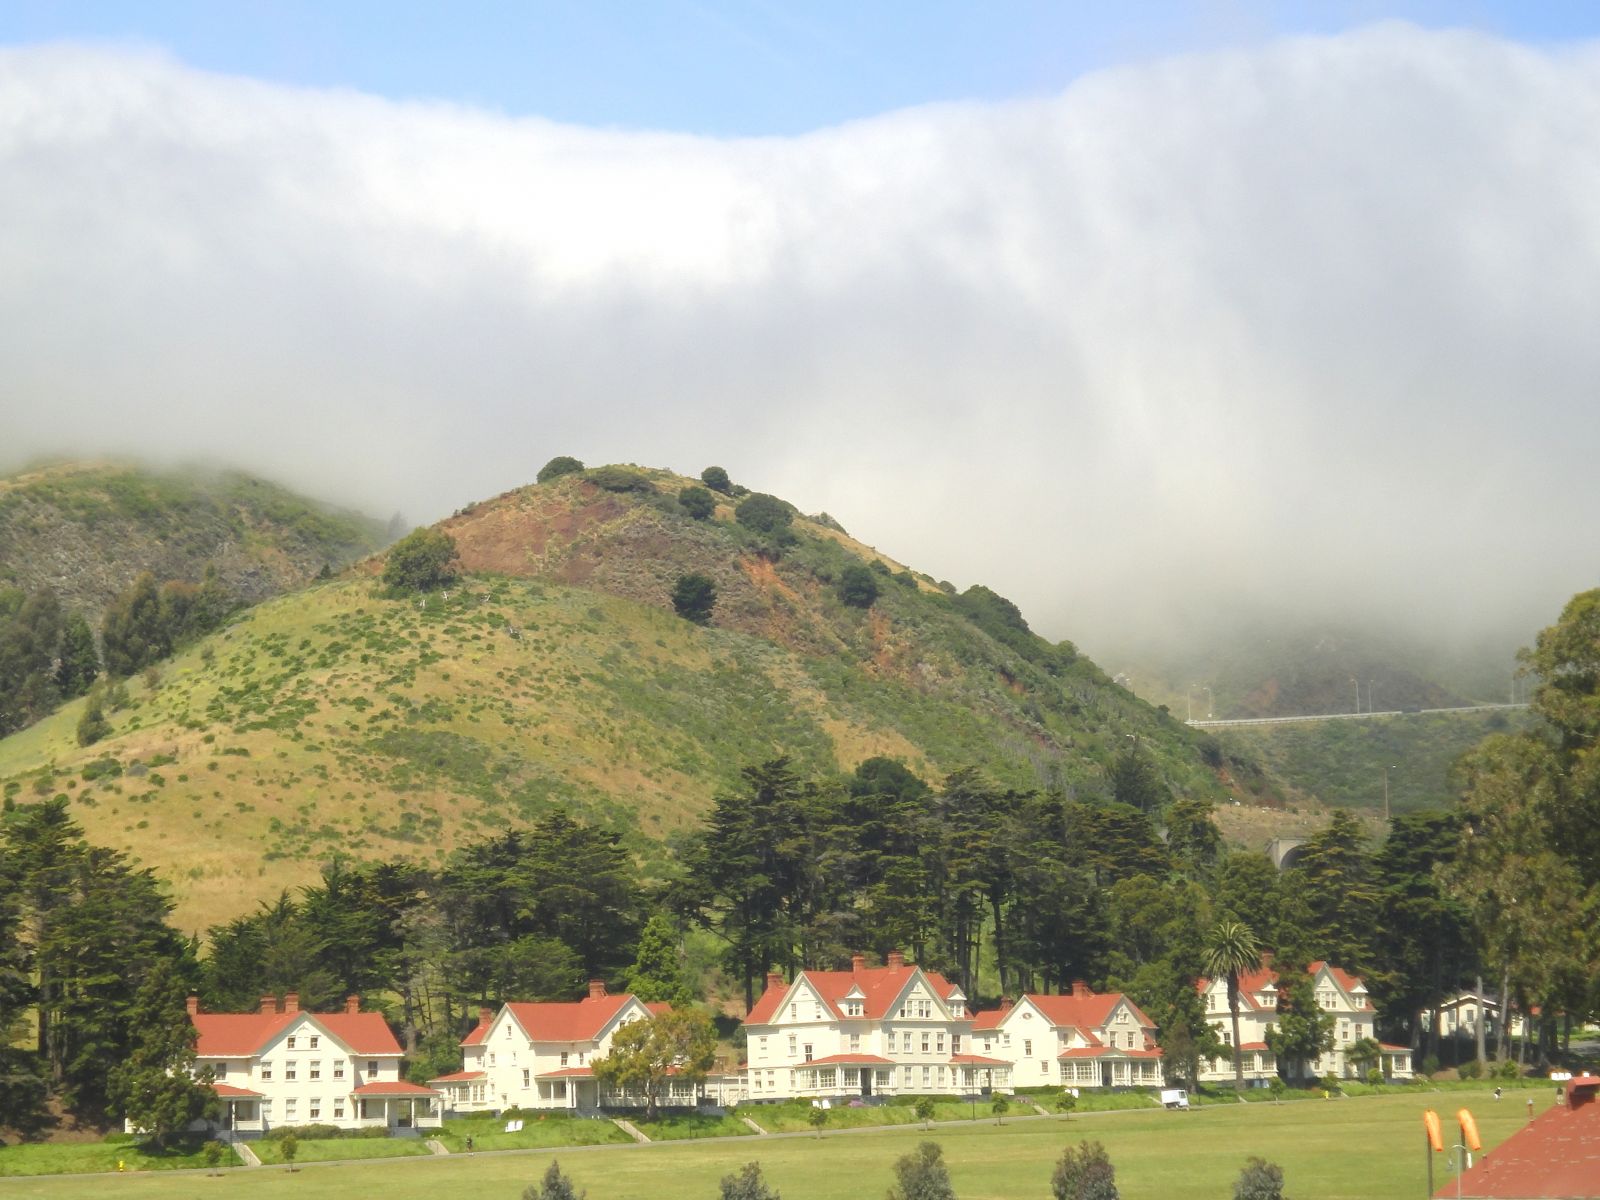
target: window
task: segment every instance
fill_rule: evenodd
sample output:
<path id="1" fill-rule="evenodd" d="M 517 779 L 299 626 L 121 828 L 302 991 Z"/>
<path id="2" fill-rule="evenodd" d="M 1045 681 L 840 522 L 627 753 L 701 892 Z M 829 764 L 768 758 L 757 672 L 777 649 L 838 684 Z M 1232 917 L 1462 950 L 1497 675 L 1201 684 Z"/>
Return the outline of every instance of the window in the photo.
<path id="1" fill-rule="evenodd" d="M 289 1036 L 286 1043 L 287 1049 L 292 1050 L 296 1049 L 297 1039 L 295 1036 Z"/>
<path id="2" fill-rule="evenodd" d="M 852 1033 L 849 1037 L 849 1048 L 851 1053 L 858 1053 L 861 1048 L 861 1038 L 859 1033 Z"/>
<path id="3" fill-rule="evenodd" d="M 332 1116 L 334 1120 L 340 1120 L 344 1119 L 345 1111 L 344 1101 L 341 1099 L 336 1099 L 333 1104 Z"/>
<path id="4" fill-rule="evenodd" d="M 559 1060 L 559 1064 L 562 1068 L 568 1066 L 569 1057 L 568 1052 L 564 1051 L 560 1053 Z"/>
<path id="5" fill-rule="evenodd" d="M 922 1083 L 924 1087 L 930 1086 L 931 1078 L 931 1069 L 927 1066 L 922 1066 Z"/>
<path id="6" fill-rule="evenodd" d="M 804 1056 L 804 1061 L 809 1062 L 813 1060 L 813 1048 L 812 1044 L 805 1044 L 803 1058 Z"/>
<path id="7" fill-rule="evenodd" d="M 924 1031 L 921 1036 L 921 1049 L 922 1053 L 927 1054 L 930 1050 L 930 1034 Z"/>
<path id="8" fill-rule="evenodd" d="M 309 1038 L 309 1048 L 315 1050 L 319 1048 L 320 1038 L 318 1035 L 311 1035 Z"/>
<path id="9" fill-rule="evenodd" d="M 791 1020 L 797 1020 L 798 1018 L 797 1014 L 798 1008 L 797 1003 L 791 1003 L 789 1015 Z"/>
<path id="10" fill-rule="evenodd" d="M 951 1038 L 951 1051 L 952 1055 L 957 1055 L 961 1053 L 961 1035 L 957 1034 L 953 1034 Z"/>
<path id="11" fill-rule="evenodd" d="M 765 1034 L 758 1037 L 758 1055 L 765 1058 L 767 1051 L 767 1044 L 768 1038 Z"/>
<path id="12" fill-rule="evenodd" d="M 818 1071 L 818 1087 L 826 1089 L 831 1089 L 836 1087 L 837 1072 L 834 1068 L 826 1068 Z"/>
<path id="13" fill-rule="evenodd" d="M 289 1098 L 285 1100 L 285 1120 L 291 1122 L 295 1119 L 297 1102 L 296 1098 Z"/>
<path id="14" fill-rule="evenodd" d="M 345 1076 L 345 1062 L 342 1060 L 335 1060 L 332 1069 L 332 1077 L 336 1080 L 342 1080 Z"/>
<path id="15" fill-rule="evenodd" d="M 936 1036 L 936 1052 L 942 1055 L 944 1051 L 945 1036 L 943 1031 L 939 1031 Z"/>
<path id="16" fill-rule="evenodd" d="M 1023 1045 L 1023 1053 L 1025 1057 L 1031 1057 L 1033 1053 L 1033 1044 L 1031 1039 L 1025 1039 Z"/>
<path id="17" fill-rule="evenodd" d="M 264 1098 L 261 1102 L 261 1116 L 264 1121 L 270 1121 L 273 1102 L 271 1098 Z"/>
<path id="18" fill-rule="evenodd" d="M 295 1063 L 290 1061 L 285 1063 L 284 1074 L 285 1080 L 291 1081 L 297 1079 L 297 1068 Z"/>
<path id="19" fill-rule="evenodd" d="M 321 1103 L 319 1097 L 314 1097 L 309 1100 L 308 1107 L 308 1119 L 314 1121 L 320 1118 L 321 1112 Z"/>
<path id="20" fill-rule="evenodd" d="M 273 1079 L 273 1064 L 268 1060 L 263 1060 L 260 1065 L 260 1078 L 264 1081 Z"/>
<path id="21" fill-rule="evenodd" d="M 367 1077 L 375 1079 L 378 1073 L 379 1065 L 377 1061 L 370 1059 L 367 1063 Z"/>
<path id="22" fill-rule="evenodd" d="M 497 1061 L 496 1053 L 491 1051 L 489 1054 L 489 1065 L 492 1066 L 496 1065 Z"/>
<path id="23" fill-rule="evenodd" d="M 846 1068 L 843 1072 L 843 1081 L 845 1088 L 850 1089 L 859 1087 L 860 1070 L 856 1068 Z"/>
<path id="24" fill-rule="evenodd" d="M 217 1062 L 211 1065 L 213 1072 L 214 1079 L 221 1080 L 225 1078 L 227 1073 L 227 1066 L 226 1062 Z"/>
<path id="25" fill-rule="evenodd" d="M 308 1078 L 312 1080 L 319 1080 L 321 1077 L 321 1064 L 320 1060 L 312 1060 L 309 1065 Z"/>
<path id="26" fill-rule="evenodd" d="M 911 1053 L 912 1049 L 912 1033 L 908 1030 L 903 1032 L 902 1039 L 902 1049 L 903 1053 Z"/>
<path id="27" fill-rule="evenodd" d="M 797 1039 L 795 1035 L 789 1035 L 788 1040 L 788 1056 L 793 1057 L 797 1052 Z"/>
<path id="28" fill-rule="evenodd" d="M 1041 1059 L 1039 1064 L 1040 1066 L 1041 1073 L 1048 1073 L 1049 1065 L 1047 1060 Z"/>
<path id="29" fill-rule="evenodd" d="M 522 1087 L 525 1089 L 529 1088 L 530 1084 L 530 1069 L 523 1069 L 522 1074 Z"/>

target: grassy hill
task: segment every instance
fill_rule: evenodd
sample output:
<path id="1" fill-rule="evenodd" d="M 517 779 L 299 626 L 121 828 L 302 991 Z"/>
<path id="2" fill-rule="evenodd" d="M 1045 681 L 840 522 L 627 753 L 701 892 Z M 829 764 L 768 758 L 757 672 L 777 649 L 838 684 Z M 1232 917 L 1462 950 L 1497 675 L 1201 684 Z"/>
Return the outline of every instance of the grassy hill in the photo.
<path id="1" fill-rule="evenodd" d="M 870 755 L 897 756 L 929 779 L 974 763 L 1005 784 L 1059 787 L 1082 797 L 1108 794 L 1107 765 L 1135 737 L 1176 792 L 1222 799 L 1264 787 L 1258 772 L 1222 754 L 1213 740 L 1134 698 L 1069 647 L 1043 642 L 1001 598 L 978 588 L 959 595 L 885 561 L 880 598 L 869 610 L 843 604 L 835 584 L 845 566 L 881 557 L 826 522 L 797 519 L 798 540 L 775 563 L 723 505 L 711 521 L 690 520 L 675 499 L 685 480 L 664 472 L 590 473 L 500 495 L 441 523 L 456 540 L 466 574 L 458 586 L 424 597 L 391 597 L 378 583 L 376 558 L 349 575 L 262 603 L 167 664 L 154 688 L 136 680 L 107 740 L 83 749 L 73 737 L 81 702 L 0 743 L 0 785 L 13 801 L 65 793 L 92 838 L 128 846 L 172 881 L 184 926 L 196 929 L 248 909 L 280 888 L 308 880 L 330 854 L 435 856 L 453 843 L 526 821 L 557 803 L 620 830 L 648 864 L 750 763 L 787 753 L 808 773 L 845 772 Z M 667 597 L 684 571 L 705 572 L 720 590 L 711 627 L 678 619 Z"/>
<path id="2" fill-rule="evenodd" d="M 228 590 L 250 602 L 302 585 L 327 566 L 337 569 L 385 543 L 383 523 L 312 501 L 276 485 L 240 473 L 196 470 L 159 471 L 122 463 L 62 463 L 35 467 L 0 479 L 0 584 L 34 591 L 49 587 L 67 607 L 95 616 L 143 570 L 161 579 L 199 580 L 207 564 L 215 564 Z"/>

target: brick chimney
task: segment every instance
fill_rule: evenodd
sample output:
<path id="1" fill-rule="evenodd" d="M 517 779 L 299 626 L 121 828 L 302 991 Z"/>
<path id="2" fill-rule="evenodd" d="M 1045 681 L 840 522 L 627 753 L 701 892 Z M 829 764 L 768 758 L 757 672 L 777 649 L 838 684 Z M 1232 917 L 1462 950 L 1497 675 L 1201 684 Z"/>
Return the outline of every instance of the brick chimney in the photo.
<path id="1" fill-rule="evenodd" d="M 350 1015 L 354 1015 L 360 1013 L 360 995 L 352 994 L 346 998 L 345 1005 L 345 1012 Z"/>
<path id="2" fill-rule="evenodd" d="M 1272 970 L 1274 961 L 1274 953 L 1270 950 L 1261 952 L 1261 965 L 1264 970 Z"/>
<path id="3" fill-rule="evenodd" d="M 1013 1005 L 1013 1001 L 1011 997 L 1002 994 L 999 1001 L 999 1012 L 1004 1013 L 1009 1012 Z"/>
<path id="4" fill-rule="evenodd" d="M 299 999 L 297 991 L 288 991 L 284 997 L 284 1012 L 287 1014 L 294 1014 L 299 1012 Z"/>
<path id="5" fill-rule="evenodd" d="M 198 1014 L 200 1010 L 198 995 L 191 994 L 187 997 L 186 1004 L 187 1013 L 192 1017 Z"/>
<path id="6" fill-rule="evenodd" d="M 271 994 L 261 996 L 259 1008 L 259 1013 L 263 1015 L 270 1015 L 277 1013 L 277 999 L 275 995 Z"/>
<path id="7" fill-rule="evenodd" d="M 1074 980 L 1072 986 L 1072 995 L 1076 997 L 1086 997 L 1092 994 L 1090 987 L 1084 980 Z"/>
<path id="8" fill-rule="evenodd" d="M 886 966 L 893 968 L 900 968 L 905 966 L 905 961 L 903 953 L 899 950 L 890 950 L 886 957 Z"/>
<path id="9" fill-rule="evenodd" d="M 588 983 L 588 994 L 590 999 L 601 999 L 607 996 L 606 987 L 604 981 L 599 979 L 591 979 Z"/>
<path id="10" fill-rule="evenodd" d="M 493 1016 L 493 1010 L 487 1006 L 479 1008 L 479 1027 L 486 1027 L 492 1022 Z"/>
<path id="11" fill-rule="evenodd" d="M 851 956 L 851 970 L 853 974 L 859 974 L 865 969 L 865 959 L 864 955 L 858 953 Z"/>
<path id="12" fill-rule="evenodd" d="M 786 980 L 782 974 L 774 971 L 767 974 L 766 980 L 768 988 L 782 988 L 786 986 Z"/>

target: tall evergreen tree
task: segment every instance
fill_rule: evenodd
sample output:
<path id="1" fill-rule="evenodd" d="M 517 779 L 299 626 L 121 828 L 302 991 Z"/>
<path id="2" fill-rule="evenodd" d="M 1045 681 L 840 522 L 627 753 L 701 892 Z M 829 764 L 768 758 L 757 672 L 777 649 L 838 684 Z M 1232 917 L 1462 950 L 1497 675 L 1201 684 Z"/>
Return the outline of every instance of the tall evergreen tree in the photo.
<path id="1" fill-rule="evenodd" d="M 59 663 L 56 674 L 57 685 L 63 697 L 70 699 L 86 694 L 99 674 L 100 665 L 92 631 L 82 614 L 74 613 L 68 620 L 64 631 Z"/>
<path id="2" fill-rule="evenodd" d="M 128 1054 L 111 1067 L 108 1077 L 108 1092 L 112 1105 L 141 1130 L 154 1137 L 158 1145 L 164 1145 L 171 1135 L 185 1129 L 191 1122 L 214 1111 L 216 1097 L 209 1067 L 197 1077 L 194 1071 L 196 1032 L 185 1008 L 188 984 L 171 959 L 154 961 L 126 1013 Z"/>

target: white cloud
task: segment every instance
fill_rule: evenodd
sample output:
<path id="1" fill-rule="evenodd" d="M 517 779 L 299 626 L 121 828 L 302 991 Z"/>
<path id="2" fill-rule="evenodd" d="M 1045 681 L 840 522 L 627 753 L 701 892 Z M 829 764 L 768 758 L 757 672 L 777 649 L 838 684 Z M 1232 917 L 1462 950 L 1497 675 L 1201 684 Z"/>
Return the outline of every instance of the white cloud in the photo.
<path id="1" fill-rule="evenodd" d="M 1096 73 L 1049 101 L 921 107 L 792 139 L 721 140 L 601 131 L 207 75 L 146 52 L 59 46 L 0 53 L 0 441 L 11 454 L 105 450 L 222 457 L 315 490 L 424 519 L 528 479 L 555 452 L 697 469 L 713 461 L 958 584 L 980 580 L 1015 598 L 1047 634 L 1103 643 L 1127 620 L 1166 625 L 1244 597 L 1539 624 L 1571 590 L 1594 583 L 1600 352 L 1600 52 L 1539 52 L 1484 36 L 1389 26 Z"/>

